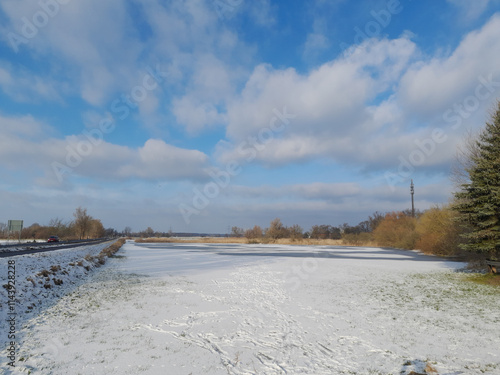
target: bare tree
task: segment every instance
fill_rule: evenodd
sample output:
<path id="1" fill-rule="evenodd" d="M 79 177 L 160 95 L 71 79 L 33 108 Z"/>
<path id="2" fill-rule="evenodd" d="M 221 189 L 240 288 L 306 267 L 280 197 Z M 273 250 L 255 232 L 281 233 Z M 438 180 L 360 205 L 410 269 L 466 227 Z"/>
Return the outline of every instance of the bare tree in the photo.
<path id="1" fill-rule="evenodd" d="M 64 226 L 62 219 L 60 219 L 56 217 L 56 218 L 51 219 L 49 223 L 49 227 L 53 228 L 58 229 Z"/>
<path id="2" fill-rule="evenodd" d="M 288 231 L 286 227 L 284 226 L 279 218 L 275 218 L 277 219 L 272 220 L 270 224 L 270 226 L 266 232 L 266 237 L 270 238 L 274 240 L 281 238 L 285 238 L 288 237 Z"/>
<path id="3" fill-rule="evenodd" d="M 8 228 L 7 224 L 3 223 L 0 223 L 0 238 L 3 238 L 7 237 L 7 228 Z"/>
<path id="4" fill-rule="evenodd" d="M 87 214 L 87 208 L 78 207 L 75 211 L 73 215 L 75 219 L 74 222 L 74 227 L 80 239 L 83 239 L 87 235 L 91 228 L 92 217 Z"/>
<path id="5" fill-rule="evenodd" d="M 260 226 L 256 225 L 251 229 L 249 229 L 245 231 L 245 237 L 249 239 L 263 238 L 263 232 Z"/>
<path id="6" fill-rule="evenodd" d="M 90 228 L 89 233 L 90 237 L 95 238 L 101 238 L 105 237 L 106 231 L 100 219 L 92 219 L 90 223 Z"/>
<path id="7" fill-rule="evenodd" d="M 234 237 L 243 237 L 244 233 L 245 233 L 244 229 L 240 228 L 236 226 L 233 226 L 231 229 L 231 236 Z"/>
<path id="8" fill-rule="evenodd" d="M 56 218 L 50 220 L 49 224 L 47 229 L 48 229 L 50 233 L 49 235 L 56 235 L 60 237 L 67 237 L 71 235 L 70 225 L 64 223 L 62 219 Z"/>
<path id="9" fill-rule="evenodd" d="M 147 229 L 141 232 L 141 236 L 147 238 L 153 237 L 155 235 L 155 231 L 150 227 L 147 227 Z"/>
<path id="10" fill-rule="evenodd" d="M 303 228 L 296 224 L 288 228 L 288 232 L 289 236 L 292 240 L 297 240 L 303 238 Z"/>

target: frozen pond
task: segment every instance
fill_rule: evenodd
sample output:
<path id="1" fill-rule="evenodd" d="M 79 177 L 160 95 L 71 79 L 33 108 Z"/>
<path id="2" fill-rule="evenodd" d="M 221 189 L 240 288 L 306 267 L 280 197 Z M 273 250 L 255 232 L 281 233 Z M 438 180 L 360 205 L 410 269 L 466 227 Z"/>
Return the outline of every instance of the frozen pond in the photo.
<path id="1" fill-rule="evenodd" d="M 500 326 L 500 308 L 497 289 L 465 282 L 462 272 L 456 272 L 463 264 L 444 261 L 413 252 L 373 248 L 365 248 L 208 244 L 137 244 L 129 241 L 118 254 L 124 257 L 114 259 L 87 283 L 29 322 L 25 326 L 21 353 L 26 362 L 11 373 L 64 374 L 396 374 L 408 374 L 412 371 L 445 374 L 500 374 L 499 335 L 489 328 Z"/>

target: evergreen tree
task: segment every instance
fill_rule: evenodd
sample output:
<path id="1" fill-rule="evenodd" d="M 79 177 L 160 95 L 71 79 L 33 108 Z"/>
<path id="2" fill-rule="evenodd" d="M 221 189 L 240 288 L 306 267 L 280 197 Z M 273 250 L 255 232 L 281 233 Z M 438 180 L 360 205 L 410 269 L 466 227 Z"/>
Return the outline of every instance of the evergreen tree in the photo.
<path id="1" fill-rule="evenodd" d="M 454 208 L 461 214 L 459 219 L 471 229 L 462 235 L 467 240 L 462 246 L 464 250 L 496 256 L 500 255 L 500 101 L 498 107 L 492 117 L 491 122 L 486 123 L 486 126 L 475 143 L 475 151 L 470 153 L 471 162 L 466 170 L 470 181 L 461 185 L 461 192 L 455 193 L 456 202 Z"/>

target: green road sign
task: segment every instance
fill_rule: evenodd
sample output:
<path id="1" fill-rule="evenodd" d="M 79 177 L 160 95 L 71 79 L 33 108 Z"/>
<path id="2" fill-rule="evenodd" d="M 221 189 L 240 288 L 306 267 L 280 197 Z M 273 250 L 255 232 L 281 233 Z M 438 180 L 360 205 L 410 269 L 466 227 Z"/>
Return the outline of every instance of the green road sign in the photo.
<path id="1" fill-rule="evenodd" d="M 23 220 L 9 220 L 8 223 L 8 230 L 12 232 L 22 231 L 23 227 Z"/>

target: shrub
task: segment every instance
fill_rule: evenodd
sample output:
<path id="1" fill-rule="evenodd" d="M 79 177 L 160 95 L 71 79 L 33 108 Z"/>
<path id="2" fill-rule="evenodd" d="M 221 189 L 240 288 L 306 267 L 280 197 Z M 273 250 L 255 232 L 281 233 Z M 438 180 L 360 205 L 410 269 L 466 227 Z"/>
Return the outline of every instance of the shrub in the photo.
<path id="1" fill-rule="evenodd" d="M 303 238 L 303 229 L 298 225 L 294 225 L 291 227 L 287 228 L 288 230 L 289 237 L 294 241 L 298 240 Z"/>
<path id="2" fill-rule="evenodd" d="M 365 233 L 360 233 L 356 234 L 352 233 L 348 234 L 344 234 L 342 237 L 342 242 L 344 245 L 361 246 L 369 244 L 372 240 L 372 235 L 373 234 L 364 232 Z"/>
<path id="3" fill-rule="evenodd" d="M 379 246 L 384 246 L 405 249 L 414 249 L 418 238 L 418 235 L 415 229 L 416 225 L 416 219 L 402 212 L 393 212 L 386 214 L 385 218 L 381 221 L 373 233 L 374 240 L 376 241 Z"/>
<path id="4" fill-rule="evenodd" d="M 310 234 L 310 238 L 317 239 L 341 239 L 342 236 L 340 228 L 331 226 L 332 225 L 314 225 L 311 229 Z"/>
<path id="5" fill-rule="evenodd" d="M 250 240 L 251 239 L 259 239 L 263 237 L 263 232 L 260 226 L 256 225 L 251 229 L 249 229 L 245 231 L 245 237 Z"/>
<path id="6" fill-rule="evenodd" d="M 422 214 L 417 223 L 416 228 L 419 238 L 416 244 L 416 248 L 428 254 L 443 255 L 451 255 L 459 252 L 459 228 L 456 222 L 458 214 L 447 207 L 440 208 L 438 207 L 433 207 Z"/>
<path id="7" fill-rule="evenodd" d="M 290 236 L 289 235 L 287 228 L 284 226 L 279 218 L 277 218 L 272 221 L 271 220 L 270 226 L 266 232 L 266 237 L 270 239 L 275 240 L 282 238 L 286 238 Z"/>

